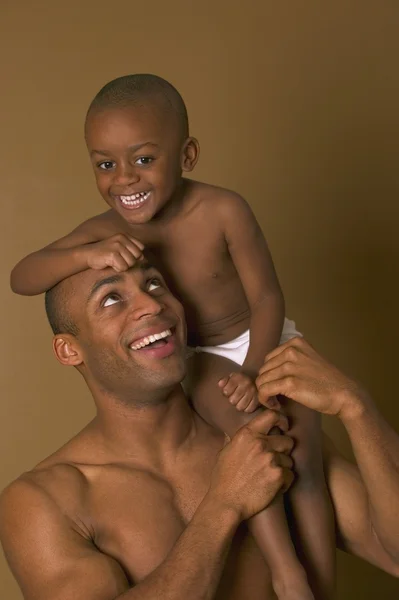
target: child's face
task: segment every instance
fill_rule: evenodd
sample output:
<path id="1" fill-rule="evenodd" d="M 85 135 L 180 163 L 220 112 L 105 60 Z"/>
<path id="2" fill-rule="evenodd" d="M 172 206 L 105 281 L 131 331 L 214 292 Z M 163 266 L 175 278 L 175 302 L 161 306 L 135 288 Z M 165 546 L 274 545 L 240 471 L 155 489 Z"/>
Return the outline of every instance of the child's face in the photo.
<path id="1" fill-rule="evenodd" d="M 194 139 L 182 140 L 180 131 L 172 115 L 166 114 L 157 107 L 141 107 L 133 107 L 106 109 L 89 116 L 86 127 L 86 141 L 89 150 L 98 188 L 105 201 L 121 215 L 123 219 L 132 224 L 139 224 L 148 222 L 158 213 L 173 196 L 181 180 L 182 170 L 190 171 L 194 167 L 197 157 L 197 147 Z"/>

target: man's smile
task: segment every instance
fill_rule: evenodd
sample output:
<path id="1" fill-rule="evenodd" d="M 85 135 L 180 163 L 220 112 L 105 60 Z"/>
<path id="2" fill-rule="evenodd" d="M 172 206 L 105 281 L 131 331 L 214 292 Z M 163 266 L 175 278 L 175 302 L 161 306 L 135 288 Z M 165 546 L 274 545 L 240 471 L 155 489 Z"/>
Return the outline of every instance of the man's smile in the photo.
<path id="1" fill-rule="evenodd" d="M 133 350 L 138 350 L 150 345 L 150 344 L 154 344 L 158 341 L 163 340 L 161 341 L 166 342 L 166 339 L 173 335 L 170 329 L 167 329 L 162 332 L 151 334 L 141 338 L 134 343 L 129 346 Z M 165 344 L 160 344 L 163 345 Z"/>
<path id="2" fill-rule="evenodd" d="M 131 350 L 135 352 L 145 354 L 146 357 L 154 359 L 162 359 L 170 356 L 174 354 L 176 349 L 178 346 L 178 340 L 175 334 L 170 330 L 165 330 L 164 332 L 143 338 L 139 345 L 130 346 Z"/>

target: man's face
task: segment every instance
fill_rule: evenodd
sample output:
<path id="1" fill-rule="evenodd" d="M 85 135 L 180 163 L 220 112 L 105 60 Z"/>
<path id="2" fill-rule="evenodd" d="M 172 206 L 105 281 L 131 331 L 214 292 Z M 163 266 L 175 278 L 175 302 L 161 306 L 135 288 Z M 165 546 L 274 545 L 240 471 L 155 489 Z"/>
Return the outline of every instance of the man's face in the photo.
<path id="1" fill-rule="evenodd" d="M 132 224 L 141 224 L 150 221 L 165 205 L 172 197 L 181 181 L 183 141 L 175 119 L 155 105 L 108 109 L 90 114 L 86 126 L 86 140 L 96 179 L 97 186 L 102 196 L 109 206 L 117 211 L 123 219 Z"/>
<path id="2" fill-rule="evenodd" d="M 144 402 L 151 401 L 153 396 L 179 383 L 185 375 L 185 339 L 186 331 L 183 308 L 167 288 L 160 273 L 145 262 L 141 262 L 124 273 L 117 273 L 111 269 L 100 271 L 88 270 L 74 277 L 74 293 L 72 298 L 71 313 L 79 329 L 77 339 L 83 359 L 82 370 L 88 381 L 103 391 L 118 397 L 125 402 L 133 401 Z"/>

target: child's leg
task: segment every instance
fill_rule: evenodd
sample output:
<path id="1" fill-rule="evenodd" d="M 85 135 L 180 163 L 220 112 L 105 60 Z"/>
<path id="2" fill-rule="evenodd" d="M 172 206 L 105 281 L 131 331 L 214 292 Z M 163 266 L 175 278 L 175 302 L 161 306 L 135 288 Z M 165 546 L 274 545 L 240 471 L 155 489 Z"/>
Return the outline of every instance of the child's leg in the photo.
<path id="1" fill-rule="evenodd" d="M 271 571 L 273 586 L 279 600 L 313 600 L 314 598 L 307 581 L 306 573 L 298 559 L 288 529 L 282 496 L 276 498 L 272 505 L 248 521 L 248 525 Z M 217 385 L 220 378 L 224 377 L 238 366 L 222 357 L 208 354 L 202 353 L 191 358 L 189 366 L 189 375 L 185 387 L 193 390 L 191 397 L 195 409 L 207 422 L 231 436 L 257 413 L 248 414 L 238 412 L 222 395 Z"/>
<path id="2" fill-rule="evenodd" d="M 313 591 L 317 599 L 329 600 L 334 597 L 336 564 L 335 537 L 335 527 L 332 507 L 324 476 L 322 456 L 322 442 L 321 415 L 299 404 L 284 398 L 280 398 L 281 403 L 290 421 L 291 426 L 290 433 L 296 442 L 292 455 L 295 465 L 296 479 L 288 493 L 289 508 L 292 515 L 292 530 L 297 551 L 306 570 Z"/>

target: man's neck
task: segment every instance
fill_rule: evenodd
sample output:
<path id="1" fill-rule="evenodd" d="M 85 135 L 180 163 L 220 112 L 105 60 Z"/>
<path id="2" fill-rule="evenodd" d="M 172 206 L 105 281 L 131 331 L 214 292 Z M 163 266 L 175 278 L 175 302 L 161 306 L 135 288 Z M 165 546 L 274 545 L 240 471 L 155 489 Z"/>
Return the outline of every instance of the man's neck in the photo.
<path id="1" fill-rule="evenodd" d="M 196 434 L 198 420 L 179 384 L 159 402 L 138 405 L 123 403 L 116 400 L 101 404 L 98 408 L 97 415 L 93 422 L 94 431 L 101 437 L 104 447 L 111 454 L 116 457 L 135 460 L 155 467 L 160 466 L 179 452 L 187 448 Z"/>

